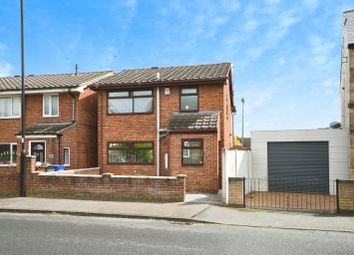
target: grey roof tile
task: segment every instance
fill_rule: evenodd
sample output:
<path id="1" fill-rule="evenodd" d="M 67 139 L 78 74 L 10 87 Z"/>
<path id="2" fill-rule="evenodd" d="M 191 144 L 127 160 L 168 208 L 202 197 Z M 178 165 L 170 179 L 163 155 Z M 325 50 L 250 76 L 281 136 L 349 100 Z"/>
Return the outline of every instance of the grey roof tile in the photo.
<path id="1" fill-rule="evenodd" d="M 194 131 L 211 130 L 215 129 L 216 130 L 218 126 L 218 118 L 219 112 L 198 112 L 196 113 L 173 113 L 173 115 L 169 123 L 168 130 L 171 131 Z"/>
<path id="2" fill-rule="evenodd" d="M 350 11 L 344 12 L 343 16 L 344 20 L 343 27 L 343 33 L 346 38 L 344 39 L 346 40 L 348 45 L 350 44 L 354 44 L 354 10 L 352 10 Z"/>
<path id="3" fill-rule="evenodd" d="M 60 122 L 58 123 L 40 123 L 35 126 L 30 127 L 26 128 L 26 135 L 55 135 L 59 134 L 64 131 L 64 130 L 73 126 L 77 123 L 73 122 Z M 20 135 L 21 133 L 21 131 L 16 134 Z"/>
<path id="4" fill-rule="evenodd" d="M 25 83 L 26 89 L 47 89 L 70 88 L 74 88 L 85 85 L 89 85 L 103 78 L 105 78 L 109 75 L 114 73 L 111 71 L 100 71 L 98 72 L 84 72 L 76 74 L 55 74 L 33 75 L 29 75 L 25 77 Z M 21 89 L 21 77 L 17 76 L 11 77 L 0 77 L 0 91 L 12 91 Z"/>
<path id="5" fill-rule="evenodd" d="M 228 77 L 231 67 L 231 63 L 220 63 L 218 64 L 214 64 L 196 65 L 186 66 L 164 67 L 159 68 L 137 69 L 124 70 L 114 75 L 99 81 L 94 84 L 94 87 L 99 87 L 104 84 L 115 85 L 137 85 L 149 83 L 160 82 L 183 81 L 199 80 L 218 79 L 225 79 Z M 157 79 L 157 72 L 160 76 L 160 80 Z"/>

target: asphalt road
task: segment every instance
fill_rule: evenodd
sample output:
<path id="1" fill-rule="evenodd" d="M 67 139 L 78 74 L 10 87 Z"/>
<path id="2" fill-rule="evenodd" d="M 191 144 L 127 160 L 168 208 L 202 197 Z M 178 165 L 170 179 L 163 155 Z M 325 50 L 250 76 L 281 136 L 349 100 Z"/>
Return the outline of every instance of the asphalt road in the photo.
<path id="1" fill-rule="evenodd" d="M 207 224 L 188 224 L 149 220 L 100 218 L 53 215 L 22 214 L 0 213 L 0 255 L 14 254 L 18 255 L 27 254 L 35 255 L 50 254 L 83 254 L 87 255 L 96 254 L 102 255 L 107 254 L 233 254 L 325 254 L 354 254 L 354 234 L 348 233 L 312 231 L 287 230 L 263 228 L 242 227 Z"/>

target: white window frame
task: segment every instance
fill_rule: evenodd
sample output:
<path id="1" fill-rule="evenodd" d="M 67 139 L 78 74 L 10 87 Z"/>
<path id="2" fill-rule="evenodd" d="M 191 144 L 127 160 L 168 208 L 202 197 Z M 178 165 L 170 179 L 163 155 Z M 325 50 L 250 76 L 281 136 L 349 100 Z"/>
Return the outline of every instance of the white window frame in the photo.
<path id="1" fill-rule="evenodd" d="M 14 119 L 21 118 L 21 100 L 20 96 L 7 96 L 5 97 L 0 97 L 0 99 L 11 99 L 10 109 L 11 115 L 9 116 L 0 116 L 0 119 Z M 20 101 L 20 108 L 19 115 L 13 115 L 13 102 L 15 98 L 19 99 Z"/>
<path id="2" fill-rule="evenodd" d="M 17 147 L 17 143 L 0 143 L 2 145 L 10 145 L 10 164 L 0 164 L 0 166 L 15 166 L 17 165 L 16 162 L 13 162 L 13 145 L 16 145 Z"/>
<path id="3" fill-rule="evenodd" d="M 29 140 L 29 145 L 28 149 L 29 148 L 28 150 L 29 154 L 27 155 L 31 156 L 31 147 L 32 143 L 44 143 L 44 162 L 41 163 L 43 163 L 47 162 L 46 159 L 46 152 L 47 154 L 46 147 L 46 141 L 44 140 L 31 140 L 30 142 Z"/>
<path id="4" fill-rule="evenodd" d="M 64 166 L 70 166 L 71 162 L 70 157 L 71 159 L 71 151 L 70 147 L 64 147 L 63 150 L 64 162 Z M 65 162 L 65 150 L 68 150 L 69 152 L 69 154 L 68 163 Z"/>
<path id="5" fill-rule="evenodd" d="M 49 94 L 43 94 L 42 103 L 42 107 L 43 117 L 47 118 L 58 117 L 60 116 L 60 107 L 59 109 L 60 104 L 60 100 L 59 93 L 51 93 Z M 58 113 L 57 115 L 53 115 L 52 112 L 53 112 L 52 105 L 52 98 L 53 96 L 57 96 L 58 98 Z M 45 97 L 49 97 L 49 114 L 45 114 Z"/>

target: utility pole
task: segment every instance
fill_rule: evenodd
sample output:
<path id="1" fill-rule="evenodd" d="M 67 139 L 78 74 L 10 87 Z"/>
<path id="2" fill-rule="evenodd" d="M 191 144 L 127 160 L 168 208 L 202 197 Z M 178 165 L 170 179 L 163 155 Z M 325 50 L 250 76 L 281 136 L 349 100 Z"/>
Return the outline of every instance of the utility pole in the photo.
<path id="1" fill-rule="evenodd" d="M 245 101 L 244 97 L 241 98 L 242 108 L 242 146 L 244 146 L 244 105 Z"/>
<path id="2" fill-rule="evenodd" d="M 20 193 L 21 197 L 26 197 L 26 173 L 25 142 L 25 127 L 26 115 L 25 92 L 25 81 L 24 58 L 24 10 L 23 1 L 25 0 L 20 0 L 21 23 L 21 170 L 20 179 L 21 177 L 20 184 Z"/>

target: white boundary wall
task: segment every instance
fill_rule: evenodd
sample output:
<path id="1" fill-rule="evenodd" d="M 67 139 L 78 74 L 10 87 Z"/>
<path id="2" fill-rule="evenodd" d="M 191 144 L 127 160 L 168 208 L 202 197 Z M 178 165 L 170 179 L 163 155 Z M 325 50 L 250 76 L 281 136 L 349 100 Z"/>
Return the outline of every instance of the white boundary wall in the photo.
<path id="1" fill-rule="evenodd" d="M 228 181 L 229 177 L 251 177 L 251 154 L 250 150 L 224 150 L 222 158 L 222 169 L 223 173 L 222 174 L 223 178 L 222 185 L 222 192 L 223 202 L 228 203 Z"/>
<path id="2" fill-rule="evenodd" d="M 291 130 L 269 131 L 251 131 L 252 164 L 252 171 L 251 178 L 268 179 L 267 172 L 268 174 L 267 144 L 269 142 L 285 142 L 328 141 L 329 145 L 329 181 L 337 179 L 349 179 L 349 129 L 313 129 L 311 130 Z"/>

